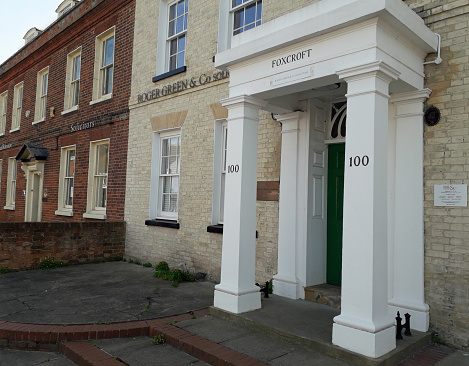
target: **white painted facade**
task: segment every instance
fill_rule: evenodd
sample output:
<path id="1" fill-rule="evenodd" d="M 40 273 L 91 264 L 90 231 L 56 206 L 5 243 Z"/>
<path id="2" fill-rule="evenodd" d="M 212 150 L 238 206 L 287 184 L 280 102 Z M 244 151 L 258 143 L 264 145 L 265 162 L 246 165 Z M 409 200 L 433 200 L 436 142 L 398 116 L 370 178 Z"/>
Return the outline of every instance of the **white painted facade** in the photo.
<path id="1" fill-rule="evenodd" d="M 274 293 L 295 299 L 303 298 L 305 286 L 324 283 L 326 274 L 326 200 L 325 196 L 328 138 L 325 124 L 327 103 L 334 98 L 347 98 L 347 126 L 343 215 L 342 302 L 341 314 L 334 319 L 332 342 L 336 345 L 370 357 L 379 357 L 395 348 L 394 313 L 411 313 L 413 329 L 428 331 L 429 311 L 424 299 L 423 190 L 423 103 L 432 91 L 424 89 L 423 58 L 438 48 L 438 38 L 413 11 L 399 0 L 323 0 L 231 38 L 229 47 L 216 55 L 216 67 L 230 71 L 229 98 L 220 101 L 228 110 L 228 165 L 239 165 L 239 173 L 227 174 L 225 203 L 221 282 L 215 289 L 215 306 L 236 314 L 261 307 L 260 294 L 255 286 L 255 208 L 258 111 L 263 109 L 276 114 L 282 125 L 282 145 L 279 212 L 278 271 L 274 279 Z M 323 86 L 341 83 L 335 91 L 321 91 Z M 365 158 L 366 164 L 354 164 L 355 157 Z"/>

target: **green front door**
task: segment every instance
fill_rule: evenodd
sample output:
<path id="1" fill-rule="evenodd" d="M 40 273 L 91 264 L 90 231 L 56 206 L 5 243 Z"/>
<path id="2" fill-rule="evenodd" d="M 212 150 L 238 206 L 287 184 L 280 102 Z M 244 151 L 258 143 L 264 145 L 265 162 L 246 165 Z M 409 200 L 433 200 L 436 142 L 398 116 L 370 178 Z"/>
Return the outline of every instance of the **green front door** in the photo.
<path id="1" fill-rule="evenodd" d="M 328 284 L 340 286 L 341 282 L 342 254 L 343 209 L 344 183 L 345 145 L 343 142 L 342 144 L 331 144 L 328 148 L 328 176 L 327 199 L 327 275 L 326 280 Z"/>

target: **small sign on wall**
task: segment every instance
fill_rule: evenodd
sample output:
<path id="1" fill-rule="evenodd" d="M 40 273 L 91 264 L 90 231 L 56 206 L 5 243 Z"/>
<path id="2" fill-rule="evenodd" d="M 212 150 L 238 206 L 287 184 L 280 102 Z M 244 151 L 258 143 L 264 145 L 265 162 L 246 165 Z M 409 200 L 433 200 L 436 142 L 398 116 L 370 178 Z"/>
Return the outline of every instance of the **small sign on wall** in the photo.
<path id="1" fill-rule="evenodd" d="M 467 184 L 449 184 L 445 185 L 434 185 L 434 206 L 453 207 L 467 207 Z"/>
<path id="2" fill-rule="evenodd" d="M 279 182 L 277 181 L 258 181 L 257 184 L 257 201 L 278 201 L 279 199 Z"/>

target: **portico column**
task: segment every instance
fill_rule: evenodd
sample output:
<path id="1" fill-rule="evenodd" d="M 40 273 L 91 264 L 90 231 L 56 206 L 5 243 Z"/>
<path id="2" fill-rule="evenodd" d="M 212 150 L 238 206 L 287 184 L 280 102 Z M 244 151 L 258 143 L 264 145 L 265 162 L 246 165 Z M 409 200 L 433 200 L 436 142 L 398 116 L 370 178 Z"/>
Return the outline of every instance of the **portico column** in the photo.
<path id="1" fill-rule="evenodd" d="M 245 95 L 221 100 L 222 105 L 228 109 L 228 120 L 227 171 L 225 185 L 225 200 L 221 276 L 221 283 L 215 286 L 214 303 L 215 307 L 234 313 L 240 313 L 260 308 L 261 304 L 259 288 L 255 284 L 256 206 L 257 180 L 257 148 L 259 113 L 259 109 L 268 103 Z"/>
<path id="2" fill-rule="evenodd" d="M 392 297 L 389 301 L 389 310 L 394 317 L 398 310 L 402 317 L 408 312 L 411 316 L 411 327 L 419 331 L 427 331 L 429 326 L 429 308 L 424 299 L 424 224 L 423 211 L 424 207 L 423 180 L 423 104 L 430 94 L 431 90 L 426 89 L 413 92 L 399 94 L 392 97 L 391 102 L 396 105 L 396 150 L 395 186 L 394 243 L 393 282 Z"/>
<path id="3" fill-rule="evenodd" d="M 279 216 L 278 257 L 278 274 L 274 276 L 273 288 L 275 294 L 294 299 L 300 298 L 300 282 L 298 278 L 298 246 L 297 219 L 298 197 L 297 187 L 298 169 L 299 119 L 302 112 L 295 112 L 289 114 L 279 115 L 276 120 L 282 123 L 282 139 L 280 177 Z"/>
<path id="4" fill-rule="evenodd" d="M 389 83 L 398 78 L 399 73 L 385 63 L 379 61 L 344 70 L 338 72 L 339 77 L 347 82 L 348 89 L 347 100 L 347 131 L 344 189 L 342 281 L 341 314 L 334 318 L 332 343 L 336 345 L 367 356 L 375 358 L 382 356 L 396 347 L 394 320 L 388 315 L 387 226 L 387 157 Z"/>

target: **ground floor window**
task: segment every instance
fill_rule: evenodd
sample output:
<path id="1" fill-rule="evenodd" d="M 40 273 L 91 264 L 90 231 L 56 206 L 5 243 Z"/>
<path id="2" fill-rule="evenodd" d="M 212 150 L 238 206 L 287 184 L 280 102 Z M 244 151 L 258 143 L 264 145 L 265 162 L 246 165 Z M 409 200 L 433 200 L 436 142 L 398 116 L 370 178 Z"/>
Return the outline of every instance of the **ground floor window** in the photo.
<path id="1" fill-rule="evenodd" d="M 107 192 L 108 176 L 109 144 L 109 140 L 103 140 L 91 142 L 90 149 L 89 169 L 88 180 L 87 205 L 87 211 L 84 215 L 85 218 L 106 219 Z"/>
<path id="2" fill-rule="evenodd" d="M 150 216 L 152 219 L 156 218 L 177 220 L 179 208 L 179 190 L 180 168 L 181 140 L 181 135 L 179 130 L 171 132 L 163 133 L 155 133 L 154 140 L 152 168 L 152 186 Z"/>
<path id="3" fill-rule="evenodd" d="M 8 168 L 7 183 L 6 200 L 6 204 L 5 209 L 14 210 L 15 208 L 16 186 L 17 166 L 17 162 L 15 157 L 8 158 Z"/>
<path id="4" fill-rule="evenodd" d="M 61 157 L 61 162 L 59 180 L 59 195 L 58 210 L 56 211 L 56 215 L 72 216 L 73 214 L 74 179 L 75 171 L 76 150 L 75 146 L 71 146 L 62 148 Z"/>

